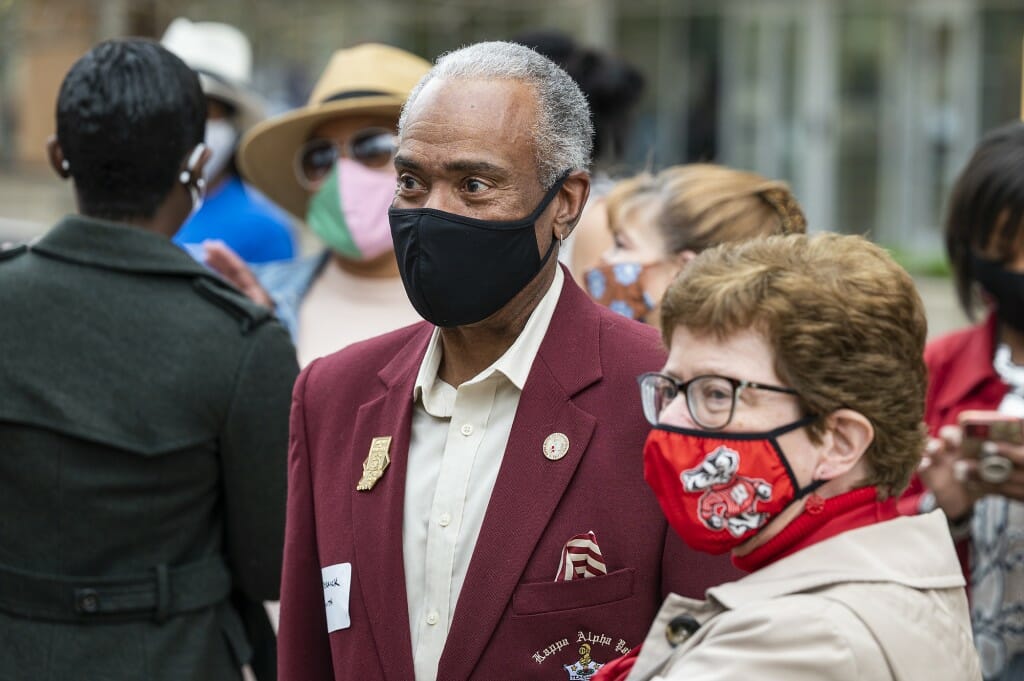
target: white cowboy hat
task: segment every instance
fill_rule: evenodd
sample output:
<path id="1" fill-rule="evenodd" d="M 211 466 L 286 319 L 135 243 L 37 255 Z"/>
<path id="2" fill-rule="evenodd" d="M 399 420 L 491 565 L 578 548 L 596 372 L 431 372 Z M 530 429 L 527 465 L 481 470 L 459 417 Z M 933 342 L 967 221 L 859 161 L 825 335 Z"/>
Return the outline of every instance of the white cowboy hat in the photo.
<path id="1" fill-rule="evenodd" d="M 234 108 L 234 120 L 239 132 L 243 132 L 265 118 L 262 102 L 252 93 L 250 86 L 252 71 L 252 51 L 249 41 L 241 31 L 231 25 L 215 22 L 193 22 L 186 18 L 180 17 L 173 20 L 166 30 L 161 40 L 162 45 L 180 58 L 197 73 L 204 93 L 208 97 L 220 100 Z"/>

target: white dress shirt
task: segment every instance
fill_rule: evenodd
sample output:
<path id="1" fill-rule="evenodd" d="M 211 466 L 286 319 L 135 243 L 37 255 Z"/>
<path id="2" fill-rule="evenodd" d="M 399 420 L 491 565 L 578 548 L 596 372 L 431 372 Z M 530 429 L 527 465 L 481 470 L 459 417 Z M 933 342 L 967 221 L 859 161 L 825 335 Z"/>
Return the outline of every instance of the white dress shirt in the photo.
<path id="1" fill-rule="evenodd" d="M 435 329 L 416 379 L 403 518 L 403 556 L 416 681 L 434 681 L 460 593 L 500 467 L 522 391 L 557 304 L 564 278 L 561 268 L 556 268 L 555 278 L 512 346 L 493 364 L 457 388 L 437 378 L 442 354 L 439 329 Z"/>

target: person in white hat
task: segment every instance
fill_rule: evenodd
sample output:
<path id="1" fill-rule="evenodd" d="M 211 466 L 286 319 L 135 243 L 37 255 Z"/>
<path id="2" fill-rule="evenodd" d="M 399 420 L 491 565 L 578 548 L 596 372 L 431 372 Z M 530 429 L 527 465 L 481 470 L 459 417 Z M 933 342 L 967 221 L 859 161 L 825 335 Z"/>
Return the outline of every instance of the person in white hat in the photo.
<path id="1" fill-rule="evenodd" d="M 257 263 L 291 259 L 294 255 L 293 236 L 287 215 L 242 180 L 234 163 L 240 136 L 264 118 L 263 104 L 251 91 L 252 53 L 250 43 L 243 33 L 231 25 L 214 22 L 193 22 L 180 16 L 168 26 L 161 41 L 164 47 L 177 55 L 198 74 L 207 102 L 205 145 L 212 153 L 206 168 L 207 197 L 204 203 L 183 226 L 173 240 L 194 254 L 202 254 L 198 244 L 210 239 L 222 240 L 246 262 Z"/>
<path id="2" fill-rule="evenodd" d="M 395 258 L 388 215 L 398 179 L 392 161 L 396 146 L 395 134 L 401 108 L 413 87 L 430 68 L 430 63 L 404 50 L 381 44 L 366 44 L 336 51 L 316 84 L 306 106 L 258 124 L 242 140 L 238 155 L 241 171 L 252 184 L 307 225 L 326 244 L 323 252 L 288 263 L 274 263 L 252 269 L 219 243 L 206 245 L 206 262 L 253 298 L 272 308 L 290 331 L 296 344 L 300 366 L 355 342 L 420 321 L 406 295 Z"/>

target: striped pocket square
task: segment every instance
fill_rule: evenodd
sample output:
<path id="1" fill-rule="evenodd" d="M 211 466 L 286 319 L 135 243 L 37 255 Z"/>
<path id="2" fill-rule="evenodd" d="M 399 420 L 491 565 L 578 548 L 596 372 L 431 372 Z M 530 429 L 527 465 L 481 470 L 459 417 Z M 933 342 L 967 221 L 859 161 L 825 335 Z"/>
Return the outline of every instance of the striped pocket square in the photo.
<path id="1" fill-rule="evenodd" d="M 563 548 L 557 575 L 554 581 L 564 581 L 607 574 L 607 567 L 595 535 L 592 531 L 584 534 L 576 535 L 569 539 Z"/>

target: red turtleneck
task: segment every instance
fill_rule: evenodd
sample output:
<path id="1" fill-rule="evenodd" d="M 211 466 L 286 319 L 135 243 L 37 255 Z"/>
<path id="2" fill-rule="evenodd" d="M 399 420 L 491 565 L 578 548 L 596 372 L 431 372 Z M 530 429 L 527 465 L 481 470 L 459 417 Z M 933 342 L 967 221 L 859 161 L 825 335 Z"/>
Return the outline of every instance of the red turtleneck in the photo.
<path id="1" fill-rule="evenodd" d="M 880 502 L 876 487 L 864 487 L 827 499 L 812 493 L 807 499 L 803 512 L 766 543 L 743 556 L 734 556 L 732 562 L 739 568 L 748 572 L 752 572 L 809 546 L 844 532 L 898 517 L 897 500 L 894 496 Z"/>

